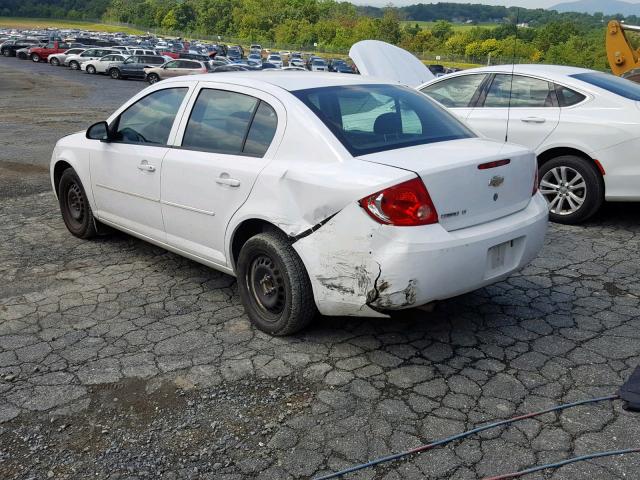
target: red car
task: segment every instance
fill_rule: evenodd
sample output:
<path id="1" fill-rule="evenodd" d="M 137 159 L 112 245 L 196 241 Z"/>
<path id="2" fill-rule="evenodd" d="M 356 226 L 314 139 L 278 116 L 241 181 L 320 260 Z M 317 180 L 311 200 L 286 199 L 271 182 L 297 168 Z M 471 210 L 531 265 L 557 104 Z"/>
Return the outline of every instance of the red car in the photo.
<path id="1" fill-rule="evenodd" d="M 178 52 L 175 52 L 167 50 L 161 50 L 159 53 L 164 56 L 166 56 L 174 59 L 178 59 L 180 55 L 179 54 Z"/>
<path id="2" fill-rule="evenodd" d="M 70 44 L 59 41 L 54 41 L 42 46 L 35 46 L 29 49 L 27 54 L 29 58 L 33 60 L 34 62 L 47 61 L 50 55 L 62 53 L 72 47 Z"/>

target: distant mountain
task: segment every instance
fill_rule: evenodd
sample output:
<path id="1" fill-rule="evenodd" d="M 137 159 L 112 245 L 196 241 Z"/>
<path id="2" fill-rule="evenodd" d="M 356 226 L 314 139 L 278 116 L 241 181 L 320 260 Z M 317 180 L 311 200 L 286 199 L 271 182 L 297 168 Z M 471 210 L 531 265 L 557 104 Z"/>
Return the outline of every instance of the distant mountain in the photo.
<path id="1" fill-rule="evenodd" d="M 599 12 L 608 15 L 622 14 L 626 16 L 633 15 L 640 16 L 640 4 L 617 0 L 579 0 L 559 4 L 548 9 L 560 12 L 576 12 L 593 14 Z"/>

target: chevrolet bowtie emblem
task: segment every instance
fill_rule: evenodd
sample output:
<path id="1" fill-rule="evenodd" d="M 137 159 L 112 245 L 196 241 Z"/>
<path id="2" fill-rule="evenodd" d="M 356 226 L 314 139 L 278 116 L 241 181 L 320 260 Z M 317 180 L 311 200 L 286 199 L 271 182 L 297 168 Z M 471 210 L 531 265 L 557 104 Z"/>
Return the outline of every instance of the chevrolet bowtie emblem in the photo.
<path id="1" fill-rule="evenodd" d="M 504 177 L 497 175 L 495 176 L 493 176 L 490 181 L 489 184 L 490 187 L 496 187 L 496 188 L 500 186 L 504 183 Z"/>

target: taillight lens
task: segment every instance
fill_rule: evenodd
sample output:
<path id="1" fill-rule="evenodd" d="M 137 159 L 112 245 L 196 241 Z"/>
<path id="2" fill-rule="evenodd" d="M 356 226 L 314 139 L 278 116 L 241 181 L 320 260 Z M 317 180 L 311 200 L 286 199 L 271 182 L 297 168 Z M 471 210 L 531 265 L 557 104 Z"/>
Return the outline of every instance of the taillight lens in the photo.
<path id="1" fill-rule="evenodd" d="M 532 192 L 532 196 L 533 196 L 537 193 L 539 186 L 539 175 L 538 166 L 536 165 L 535 167 L 534 180 Z"/>
<path id="2" fill-rule="evenodd" d="M 438 222 L 438 215 L 436 209 L 424 184 L 419 177 L 388 188 L 368 196 L 359 201 L 360 206 L 378 223 L 397 226 L 414 226 L 434 224 Z"/>

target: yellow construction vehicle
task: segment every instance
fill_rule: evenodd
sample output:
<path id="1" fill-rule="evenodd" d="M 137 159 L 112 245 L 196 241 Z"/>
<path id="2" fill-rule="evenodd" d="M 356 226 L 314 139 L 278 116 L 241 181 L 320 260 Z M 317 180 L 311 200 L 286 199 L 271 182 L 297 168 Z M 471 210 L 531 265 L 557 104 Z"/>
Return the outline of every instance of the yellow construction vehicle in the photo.
<path id="1" fill-rule="evenodd" d="M 608 23 L 606 37 L 606 48 L 609 64 L 613 74 L 640 83 L 640 49 L 635 49 L 630 42 L 625 32 L 640 32 L 640 26 L 637 26 L 624 24 L 617 20 L 613 20 Z"/>

